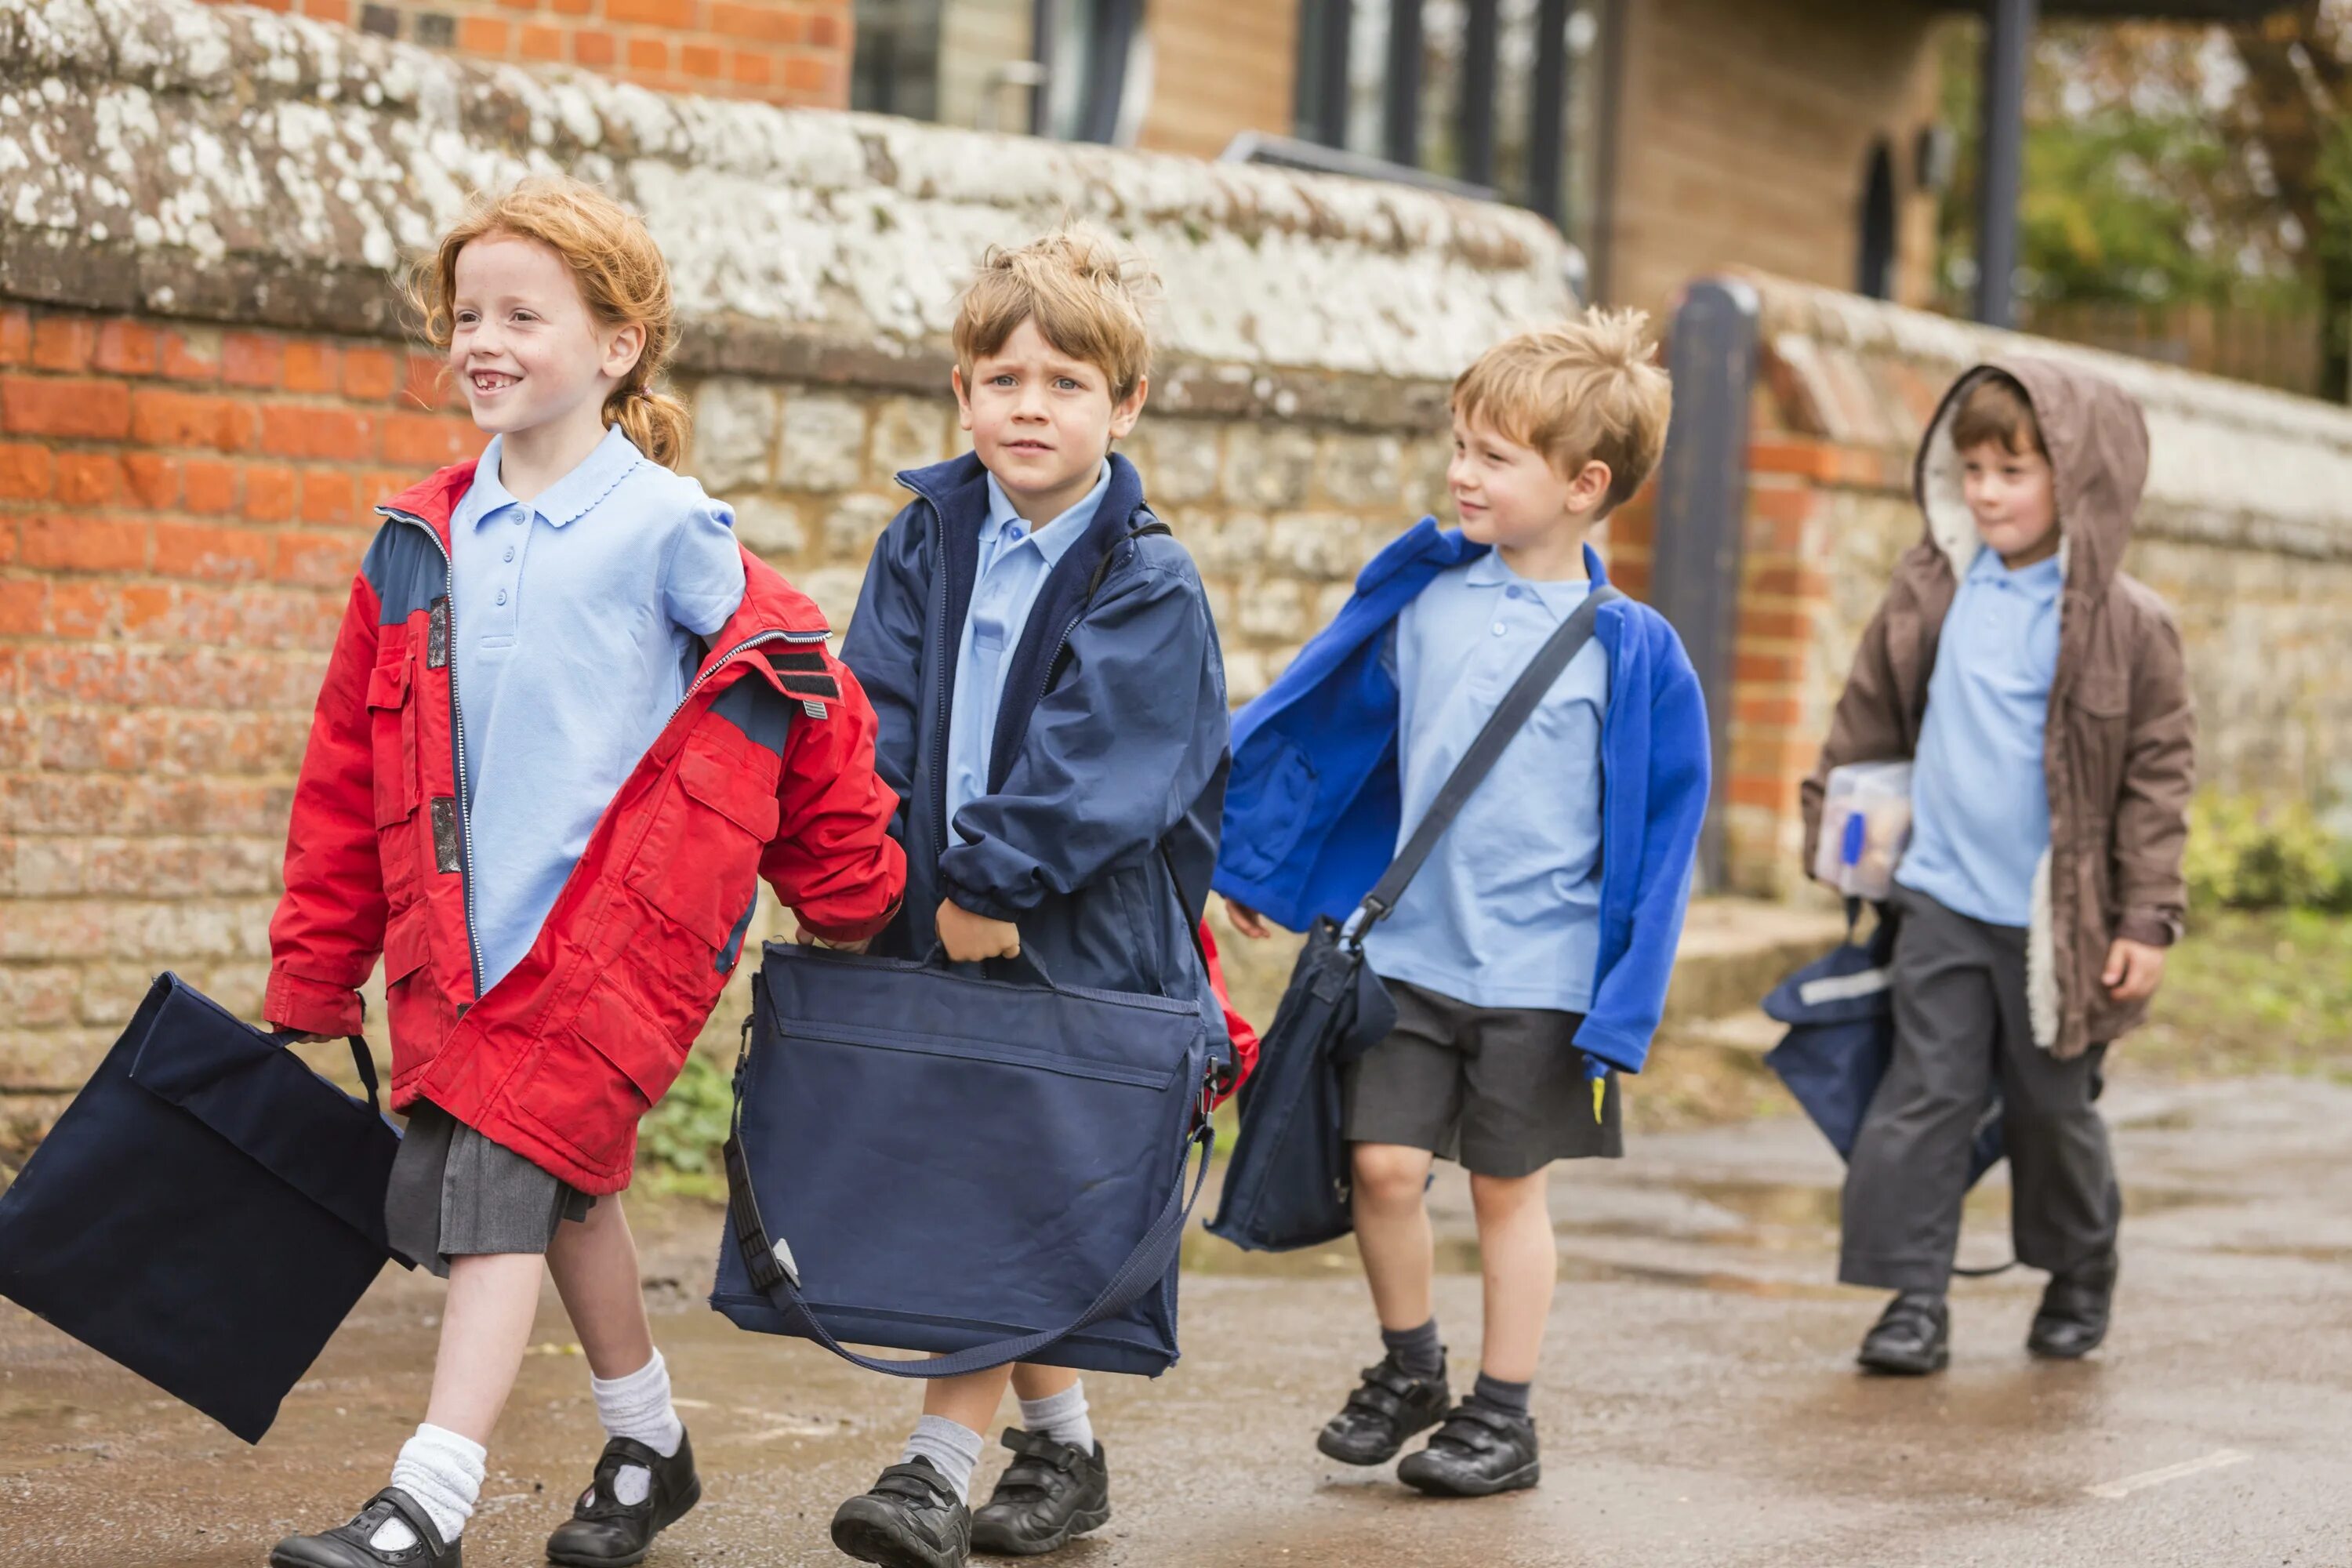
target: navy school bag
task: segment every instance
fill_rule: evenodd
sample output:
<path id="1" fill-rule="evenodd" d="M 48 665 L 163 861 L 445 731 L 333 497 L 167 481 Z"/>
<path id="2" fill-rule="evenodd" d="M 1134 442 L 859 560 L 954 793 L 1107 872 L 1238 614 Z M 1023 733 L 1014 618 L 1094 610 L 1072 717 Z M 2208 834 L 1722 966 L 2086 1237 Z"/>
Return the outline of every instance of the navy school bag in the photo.
<path id="1" fill-rule="evenodd" d="M 1843 1158 L 1849 1158 L 1869 1106 L 1891 1063 L 1895 1033 L 1891 969 L 1898 922 L 1892 910 L 1881 905 L 1869 942 L 1855 941 L 1861 900 L 1848 900 L 1848 939 L 1830 953 L 1788 976 L 1763 1002 L 1763 1011 L 1789 1031 L 1764 1059 Z M 1995 1091 L 1979 1121 L 1969 1179 L 1971 1187 L 2003 1154 L 2000 1100 Z"/>
<path id="2" fill-rule="evenodd" d="M 1178 1358 L 1176 1269 L 1183 1230 L 1209 1166 L 1211 1063 L 1207 1023 L 1194 1001 L 1055 984 L 1028 959 L 1014 960 L 1019 984 L 929 963 L 856 956 L 773 942 L 767 944 L 737 1067 L 733 1130 L 725 1148 L 730 1209 L 710 1303 L 742 1329 L 809 1338 L 860 1366 L 905 1377 L 947 1377 L 1018 1361 L 1157 1375 Z M 938 1354 L 911 1362 L 859 1355 L 842 1342 Z M 1201 1150 L 1200 1175 L 1185 1179 L 1193 1148 Z"/>
<path id="3" fill-rule="evenodd" d="M 383 1204 L 399 1134 L 380 1112 L 376 1074 L 362 1040 L 350 1042 L 368 1098 L 359 1101 L 314 1072 L 278 1037 L 253 1028 L 168 973 L 158 979 L 114 1047 L 0 1199 L 0 1292 L 254 1443 L 387 1260 Z"/>
<path id="4" fill-rule="evenodd" d="M 1622 595 L 1601 584 L 1562 623 L 1512 685 L 1447 779 L 1407 843 L 1344 926 L 1320 917 L 1308 934 L 1274 1020 L 1262 1037 L 1258 1068 L 1239 1091 L 1240 1130 L 1212 1233 L 1247 1250 L 1290 1250 L 1327 1243 L 1352 1230 L 1350 1156 L 1343 1132 L 1342 1087 L 1345 1069 L 1394 1027 L 1395 1004 L 1363 956 L 1362 933 L 1389 913 L 1458 812 L 1593 632 L 1601 607 Z"/>

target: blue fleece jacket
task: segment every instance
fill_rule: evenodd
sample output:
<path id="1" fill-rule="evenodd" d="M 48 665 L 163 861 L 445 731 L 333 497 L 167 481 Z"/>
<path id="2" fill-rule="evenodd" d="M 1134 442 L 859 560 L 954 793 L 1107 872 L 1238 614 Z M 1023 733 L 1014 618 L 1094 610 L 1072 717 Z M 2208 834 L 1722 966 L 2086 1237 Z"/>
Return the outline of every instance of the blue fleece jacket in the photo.
<path id="1" fill-rule="evenodd" d="M 1381 649 L 1394 618 L 1440 572 L 1484 554 L 1486 549 L 1426 518 L 1363 569 L 1351 599 L 1267 690 L 1237 717 L 1215 889 L 1290 928 L 1304 930 L 1318 917 L 1345 920 L 1394 857 L 1400 830 L 1399 686 L 1382 668 Z M 1696 847 L 1709 794 L 1710 748 L 1701 689 L 1678 637 L 1664 619 L 1644 605 L 1622 599 L 1600 610 L 1594 637 L 1611 659 L 1610 704 L 1603 724 L 1600 939 L 1591 1005 L 1574 1042 L 1590 1056 L 1621 1070 L 1640 1071 L 1660 1019 L 1687 902 Z M 1607 581 L 1598 555 L 1586 552 L 1594 582 Z"/>

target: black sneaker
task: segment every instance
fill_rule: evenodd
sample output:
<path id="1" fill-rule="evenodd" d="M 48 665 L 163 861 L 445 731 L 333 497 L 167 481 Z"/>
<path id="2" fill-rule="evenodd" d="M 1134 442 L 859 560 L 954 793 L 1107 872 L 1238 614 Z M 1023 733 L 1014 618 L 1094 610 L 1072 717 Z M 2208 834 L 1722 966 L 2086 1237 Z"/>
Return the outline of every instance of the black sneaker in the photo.
<path id="1" fill-rule="evenodd" d="M 928 1459 L 919 1457 L 886 1468 L 872 1489 L 841 1504 L 832 1522 L 832 1540 L 840 1550 L 856 1559 L 890 1568 L 958 1568 L 968 1561 L 972 1538 L 972 1515 Z"/>
<path id="2" fill-rule="evenodd" d="M 1480 1497 L 1537 1486 L 1540 1474 L 1538 1442 L 1533 1417 L 1513 1415 L 1474 1399 L 1454 1407 L 1422 1450 L 1406 1457 L 1398 1466 L 1398 1479 L 1427 1494 L 1452 1497 Z"/>
<path id="3" fill-rule="evenodd" d="M 378 1493 L 346 1524 L 316 1535 L 289 1537 L 274 1546 L 269 1558 L 270 1568 L 461 1568 L 462 1539 L 444 1543 L 426 1512 L 403 1489 L 387 1487 Z M 369 1543 L 386 1523 L 396 1519 L 406 1524 L 417 1539 L 409 1546 L 396 1551 L 379 1550 Z"/>
<path id="4" fill-rule="evenodd" d="M 655 1536 L 684 1516 L 699 1500 L 701 1490 L 689 1441 L 682 1435 L 676 1455 L 665 1458 L 645 1444 L 626 1437 L 612 1437 L 601 1454 L 590 1487 L 576 1501 L 572 1518 L 552 1532 L 545 1550 L 549 1561 L 571 1568 L 625 1568 L 644 1559 Z M 621 1468 L 640 1466 L 651 1472 L 648 1496 L 635 1505 L 619 1502 L 614 1487 Z"/>
<path id="5" fill-rule="evenodd" d="M 2052 1359 L 2077 1359 L 2089 1353 L 2104 1341 L 2108 1330 L 2119 1261 L 2112 1250 L 2066 1274 L 2050 1278 L 2028 1338 L 2027 1349 L 2036 1356 Z"/>
<path id="6" fill-rule="evenodd" d="M 1378 1366 L 1363 1369 L 1360 1385 L 1350 1394 L 1342 1410 L 1325 1425 L 1316 1443 L 1320 1452 L 1340 1462 L 1362 1466 L 1379 1465 L 1394 1457 L 1408 1438 L 1437 1423 L 1451 1403 L 1451 1392 L 1443 1372 L 1435 1377 L 1418 1377 L 1404 1371 L 1391 1352 Z"/>
<path id="7" fill-rule="evenodd" d="M 1024 1557 L 1056 1551 L 1073 1538 L 1103 1526 L 1110 1517 L 1107 1466 L 1102 1445 L 1095 1443 L 1091 1454 L 1043 1434 L 1010 1427 L 1003 1433 L 1002 1443 L 1018 1456 L 1000 1478 L 990 1500 L 973 1516 L 971 1542 L 975 1551 Z"/>
<path id="8" fill-rule="evenodd" d="M 1949 1311 L 1946 1297 L 1937 1292 L 1907 1291 L 1896 1295 L 1864 1339 L 1856 1358 L 1864 1369 L 1891 1375 L 1917 1376 L 1945 1370 L 1949 1361 Z"/>

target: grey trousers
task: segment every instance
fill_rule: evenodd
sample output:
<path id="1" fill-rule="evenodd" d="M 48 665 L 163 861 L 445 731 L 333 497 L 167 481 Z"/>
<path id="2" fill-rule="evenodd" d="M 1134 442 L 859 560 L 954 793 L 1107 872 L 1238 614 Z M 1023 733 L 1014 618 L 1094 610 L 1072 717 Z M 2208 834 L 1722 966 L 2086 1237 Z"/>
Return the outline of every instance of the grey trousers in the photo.
<path id="1" fill-rule="evenodd" d="M 1899 1290 L 1942 1292 L 1947 1287 L 1956 1251 L 1975 1129 L 1992 1092 L 2000 1093 L 2012 1194 L 2012 1234 L 2018 1260 L 2032 1268 L 2063 1273 L 2106 1252 L 2114 1244 L 2122 1209 L 2105 1127 L 2095 1106 L 2105 1046 L 2061 1061 L 2032 1040 L 2026 983 L 2026 931 L 1969 919 L 1916 892 L 1898 888 L 1895 901 L 1901 920 L 1893 963 L 1895 1053 L 1856 1139 L 1844 1189 L 1841 1281 Z"/>

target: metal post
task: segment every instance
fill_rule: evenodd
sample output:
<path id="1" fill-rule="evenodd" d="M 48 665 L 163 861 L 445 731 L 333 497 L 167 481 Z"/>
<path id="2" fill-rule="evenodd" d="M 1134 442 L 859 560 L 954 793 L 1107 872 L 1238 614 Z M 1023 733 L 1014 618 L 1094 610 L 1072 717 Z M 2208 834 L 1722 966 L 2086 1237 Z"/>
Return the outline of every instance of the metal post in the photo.
<path id="1" fill-rule="evenodd" d="M 1298 46 L 1296 127 L 1298 138 L 1337 149 L 1346 146 L 1350 103 L 1349 64 L 1354 0 L 1304 0 L 1300 10 L 1301 32 Z"/>
<path id="2" fill-rule="evenodd" d="M 1532 87 L 1528 145 L 1526 205 L 1565 228 L 1566 205 L 1563 177 L 1569 71 L 1566 33 L 1571 11 L 1570 0 L 1538 0 L 1536 72 Z"/>
<path id="3" fill-rule="evenodd" d="M 2007 328 L 2014 321 L 2013 279 L 2019 254 L 2018 227 L 2021 188 L 2025 85 L 2038 10 L 2038 0 L 1988 0 L 1981 86 L 1979 197 L 1976 316 L 1986 324 Z"/>
<path id="4" fill-rule="evenodd" d="M 1495 100 L 1496 94 L 1499 35 L 1498 0 L 1468 0 L 1465 9 L 1464 61 L 1458 104 L 1459 148 L 1458 177 L 1474 184 L 1493 184 L 1496 150 Z"/>
<path id="5" fill-rule="evenodd" d="M 1419 167 L 1419 121 L 1423 43 L 1423 13 L 1421 0 L 1391 0 L 1386 66 L 1383 152 L 1390 162 L 1408 166 Z"/>
<path id="6" fill-rule="evenodd" d="M 1030 132 L 1042 137 L 1051 133 L 1051 84 L 1055 65 L 1056 0 L 1033 0 L 1031 10 L 1032 39 L 1032 58 L 1037 68 L 1037 85 L 1030 96 Z"/>

